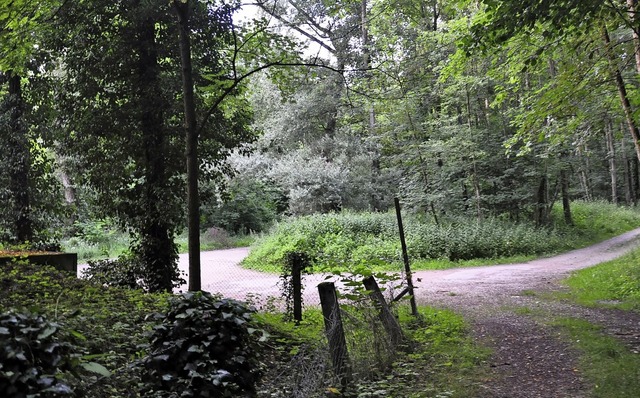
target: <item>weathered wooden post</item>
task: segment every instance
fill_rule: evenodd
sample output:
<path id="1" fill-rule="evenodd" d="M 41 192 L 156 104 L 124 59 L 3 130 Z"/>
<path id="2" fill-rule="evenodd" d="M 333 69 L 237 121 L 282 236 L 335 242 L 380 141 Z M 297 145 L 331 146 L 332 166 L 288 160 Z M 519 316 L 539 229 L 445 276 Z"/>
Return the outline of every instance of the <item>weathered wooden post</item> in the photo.
<path id="1" fill-rule="evenodd" d="M 418 316 L 417 306 L 414 294 L 414 289 L 407 249 L 402 219 L 400 204 L 399 199 L 395 198 L 394 200 L 398 224 L 401 243 L 404 264 L 407 284 L 407 289 L 399 295 L 398 299 L 407 293 L 410 295 L 410 302 L 413 316 Z"/>
<path id="2" fill-rule="evenodd" d="M 287 314 L 292 316 L 296 325 L 298 325 L 302 319 L 302 306 L 303 302 L 302 293 L 303 288 L 302 281 L 302 274 L 309 264 L 308 256 L 303 252 L 294 252 L 286 253 L 286 267 L 281 278 L 282 287 L 284 291 L 284 296 L 286 300 L 287 310 Z"/>
<path id="3" fill-rule="evenodd" d="M 295 324 L 299 325 L 302 319 L 302 270 L 303 266 L 301 256 L 293 256 L 292 267 L 292 277 L 293 299 L 293 316 Z"/>
<path id="4" fill-rule="evenodd" d="M 404 341 L 404 336 L 401 327 L 399 323 L 391 311 L 374 277 L 371 276 L 364 279 L 363 283 L 365 287 L 369 292 L 371 298 L 374 302 L 379 311 L 378 315 L 392 343 L 393 347 L 396 347 Z"/>
<path id="5" fill-rule="evenodd" d="M 340 380 L 342 386 L 346 387 L 352 378 L 345 336 L 340 313 L 340 310 L 334 283 L 330 282 L 323 282 L 318 285 L 318 289 L 324 318 L 325 328 L 331 354 L 332 362 L 335 373 Z"/>

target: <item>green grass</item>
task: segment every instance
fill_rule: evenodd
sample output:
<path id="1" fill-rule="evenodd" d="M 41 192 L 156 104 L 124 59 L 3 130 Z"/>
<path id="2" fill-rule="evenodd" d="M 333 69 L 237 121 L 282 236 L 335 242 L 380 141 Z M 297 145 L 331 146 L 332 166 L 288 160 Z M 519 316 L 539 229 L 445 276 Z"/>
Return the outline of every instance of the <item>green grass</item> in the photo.
<path id="1" fill-rule="evenodd" d="M 488 218 L 480 222 L 472 218 L 451 217 L 441 220 L 440 225 L 410 214 L 405 215 L 405 227 L 409 258 L 414 270 L 500 264 L 527 261 L 533 258 L 582 247 L 627 231 L 640 225 L 640 211 L 602 202 L 573 202 L 574 226 L 565 225 L 560 206 L 556 206 L 553 216 L 555 222 L 549 228 L 537 228 L 530 224 L 513 222 L 497 218 Z M 304 252 L 313 260 L 315 271 L 337 270 L 348 271 L 365 266 L 375 271 L 395 271 L 402 268 L 400 245 L 394 213 L 344 213 L 316 215 L 286 220 L 275 225 L 271 232 L 256 241 L 249 256 L 243 263 L 245 267 L 268 272 L 280 272 L 288 252 Z"/>
<path id="2" fill-rule="evenodd" d="M 581 352 L 580 369 L 594 386 L 594 398 L 614 398 L 637 397 L 640 390 L 640 356 L 631 352 L 619 341 L 602 333 L 601 328 L 581 319 L 569 318 L 557 319 L 554 324 L 561 327 L 570 341 Z M 612 261 L 574 272 L 563 283 L 569 287 L 569 292 L 555 295 L 555 299 L 569 300 L 583 306 L 608 307 L 615 307 L 625 310 L 640 310 L 640 248 L 624 256 Z"/>
<path id="3" fill-rule="evenodd" d="M 637 398 L 640 390 L 640 356 L 632 353 L 618 341 L 611 337 L 602 334 L 599 327 L 593 325 L 583 320 L 572 318 L 562 318 L 554 322 L 565 331 L 573 346 L 581 352 L 580 365 L 580 370 L 594 386 L 593 394 L 594 398 Z"/>
<path id="4" fill-rule="evenodd" d="M 614 306 L 619 308 L 640 310 L 640 249 L 636 249 L 624 256 L 612 261 L 574 272 L 564 283 L 570 288 L 570 292 L 561 296 L 570 299 L 582 305 L 591 306 Z"/>
<path id="5" fill-rule="evenodd" d="M 408 306 L 399 306 L 398 316 L 404 332 L 411 343 L 412 350 L 395 352 L 390 358 L 380 347 L 379 342 L 381 331 L 371 325 L 368 310 L 350 306 L 342 309 L 349 315 L 343 317 L 349 355 L 356 377 L 351 393 L 361 397 L 419 398 L 434 397 L 455 397 L 464 398 L 475 395 L 479 381 L 482 377 L 480 364 L 487 359 L 490 353 L 487 349 L 476 345 L 468 333 L 468 326 L 462 317 L 450 311 L 419 306 L 419 317 L 415 318 L 410 313 Z M 259 314 L 258 318 L 272 334 L 272 339 L 282 344 L 280 348 L 282 352 L 297 354 L 310 351 L 310 346 L 325 344 L 322 315 L 319 310 L 306 310 L 301 325 L 296 326 L 292 323 L 283 322 L 281 314 Z M 391 368 L 384 370 L 376 369 L 387 362 Z M 293 372 L 301 371 L 307 366 L 298 364 L 300 369 L 292 369 Z"/>

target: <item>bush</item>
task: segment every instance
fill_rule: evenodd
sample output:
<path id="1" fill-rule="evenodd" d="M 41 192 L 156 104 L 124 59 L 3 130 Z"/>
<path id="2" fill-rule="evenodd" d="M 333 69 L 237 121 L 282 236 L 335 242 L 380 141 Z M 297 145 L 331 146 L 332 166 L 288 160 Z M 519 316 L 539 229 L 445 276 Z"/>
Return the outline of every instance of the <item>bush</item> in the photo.
<path id="1" fill-rule="evenodd" d="M 73 390 L 59 377 L 64 371 L 72 370 L 73 364 L 72 358 L 75 349 L 73 345 L 67 342 L 59 341 L 58 336 L 60 329 L 60 325 L 47 321 L 44 316 L 30 313 L 20 313 L 12 311 L 0 315 L 0 389 L 5 397 L 68 396 L 73 396 Z"/>
<path id="2" fill-rule="evenodd" d="M 148 278 L 145 277 L 149 271 L 145 269 L 140 260 L 131 255 L 122 255 L 114 260 L 110 259 L 104 260 L 89 261 L 88 266 L 83 272 L 82 277 L 87 280 L 100 285 L 111 287 L 121 287 L 149 291 Z M 186 281 L 182 278 L 174 279 L 174 289 L 186 283 Z"/>
<path id="3" fill-rule="evenodd" d="M 449 217 L 441 219 L 438 225 L 407 213 L 404 222 L 409 255 L 412 260 L 436 260 L 459 261 L 541 255 L 583 246 L 629 230 L 640 224 L 640 213 L 634 210 L 600 202 L 573 202 L 575 226 L 563 225 L 563 213 L 554 213 L 557 220 L 555 228 L 540 228 L 528 223 L 520 223 L 498 218 L 489 218 L 479 221 L 475 218 Z M 363 265 L 386 270 L 398 269 L 401 257 L 400 245 L 395 213 L 356 213 L 344 212 L 337 214 L 327 214 L 307 216 L 285 220 L 275 225 L 270 234 L 259 240 L 243 263 L 246 267 L 278 273 L 286 263 L 286 254 L 293 252 L 306 253 L 316 270 L 347 270 Z"/>
<path id="4" fill-rule="evenodd" d="M 277 204 L 279 196 L 274 190 L 262 182 L 253 180 L 237 180 L 232 181 L 228 194 L 228 198 L 221 203 L 214 206 L 204 206 L 204 226 L 219 227 L 236 234 L 247 234 L 251 232 L 259 232 L 269 227 L 276 218 L 277 214 Z"/>
<path id="5" fill-rule="evenodd" d="M 353 261 L 360 262 L 360 259 L 353 259 L 353 251 L 364 245 L 372 243 L 379 243 L 381 239 L 396 242 L 399 254 L 399 242 L 397 238 L 397 228 L 395 224 L 395 215 L 391 213 L 358 213 L 344 212 L 342 213 L 320 214 L 289 219 L 278 223 L 273 227 L 271 233 L 259 241 L 253 248 L 249 256 L 243 263 L 246 267 L 278 272 L 286 265 L 286 256 L 292 252 L 302 252 L 307 254 L 312 265 L 319 263 L 328 266 L 343 266 L 348 262 Z M 386 244 L 381 246 L 384 253 L 377 254 L 367 250 L 360 251 L 367 259 L 374 258 L 381 258 L 388 259 L 390 252 L 395 252 Z"/>
<path id="6" fill-rule="evenodd" d="M 156 314 L 161 323 L 151 332 L 149 354 L 141 360 L 141 364 L 146 370 L 143 377 L 143 394 L 147 396 L 216 397 L 227 397 L 250 396 L 254 393 L 256 383 L 260 375 L 259 368 L 257 344 L 255 337 L 260 331 L 249 326 L 253 310 L 237 301 L 229 299 L 218 299 L 207 292 L 189 292 L 172 301 L 170 312 L 165 315 Z"/>

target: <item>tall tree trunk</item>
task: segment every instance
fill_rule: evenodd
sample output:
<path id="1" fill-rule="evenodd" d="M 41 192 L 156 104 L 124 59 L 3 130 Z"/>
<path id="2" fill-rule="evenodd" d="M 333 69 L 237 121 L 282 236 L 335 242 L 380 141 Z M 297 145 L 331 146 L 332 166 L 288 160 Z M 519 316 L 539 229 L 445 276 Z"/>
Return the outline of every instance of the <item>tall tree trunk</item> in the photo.
<path id="1" fill-rule="evenodd" d="M 612 203 L 616 204 L 618 203 L 617 196 L 617 171 L 615 155 L 614 137 L 610 120 L 607 120 L 605 124 L 605 136 L 608 153 L 607 152 L 607 157 L 609 164 L 610 177 L 611 189 L 611 199 Z"/>
<path id="2" fill-rule="evenodd" d="M 572 216 L 570 205 L 569 188 L 569 180 L 567 174 L 567 167 L 563 163 L 560 173 L 561 190 L 563 210 L 564 219 L 566 225 L 573 225 Z"/>
<path id="3" fill-rule="evenodd" d="M 473 182 L 476 199 L 476 206 L 477 220 L 480 221 L 483 217 L 482 213 L 481 200 L 481 193 L 476 164 L 476 160 L 473 160 L 473 176 L 472 180 Z"/>
<path id="4" fill-rule="evenodd" d="M 198 137 L 194 93 L 193 72 L 191 60 L 191 51 L 189 17 L 189 0 L 175 0 L 174 5 L 177 12 L 180 31 L 179 36 L 183 86 L 183 102 L 185 115 L 186 137 L 187 194 L 188 210 L 189 291 L 201 291 L 201 276 L 200 243 L 199 233 L 200 229 L 200 215 L 199 211 L 200 203 L 198 188 Z"/>
<path id="5" fill-rule="evenodd" d="M 537 192 L 536 197 L 536 209 L 534 217 L 535 222 L 536 226 L 541 226 L 545 225 L 547 221 L 546 216 L 547 207 L 548 199 L 548 183 L 547 176 L 543 175 L 540 182 Z"/>
<path id="6" fill-rule="evenodd" d="M 580 145 L 578 148 L 578 152 L 582 161 L 580 162 L 582 163 L 579 172 L 581 185 L 584 193 L 584 200 L 590 201 L 592 198 L 590 179 L 589 175 L 590 171 L 590 164 L 588 156 L 584 154 L 587 150 L 586 145 Z"/>
<path id="7" fill-rule="evenodd" d="M 625 203 L 630 206 L 633 202 L 633 196 L 634 198 L 631 171 L 631 164 L 628 158 L 626 150 L 625 139 L 624 134 L 621 140 L 621 153 L 622 161 L 624 165 L 624 173 L 625 199 Z"/>
<path id="8" fill-rule="evenodd" d="M 381 202 L 381 196 L 376 189 L 380 186 L 379 182 L 381 170 L 380 161 L 380 151 L 378 147 L 378 142 L 375 135 L 376 131 L 376 116 L 374 104 L 373 102 L 368 105 L 368 137 L 367 144 L 370 148 L 372 158 L 371 163 L 371 206 L 373 211 L 380 211 L 386 207 Z M 368 0 L 361 0 L 361 37 L 363 49 L 362 67 L 366 72 L 367 84 L 370 91 L 372 90 L 371 79 L 372 77 L 370 72 L 371 64 L 368 23 Z"/>
<path id="9" fill-rule="evenodd" d="M 637 16 L 637 0 L 627 0 L 627 8 L 630 22 L 632 29 L 632 34 L 634 46 L 635 60 L 636 67 L 636 71 L 640 74 L 640 28 L 637 24 L 638 19 Z"/>
<path id="10" fill-rule="evenodd" d="M 163 112 L 164 105 L 160 94 L 161 90 L 159 63 L 157 50 L 155 21 L 151 18 L 146 18 L 141 25 L 137 43 L 139 56 L 137 71 L 139 83 L 137 95 L 141 111 L 140 123 L 145 155 L 144 176 L 145 213 L 138 232 L 140 240 L 134 250 L 148 269 L 148 279 L 149 289 L 153 291 L 172 291 L 174 282 L 178 277 L 177 264 L 177 252 L 173 237 L 173 230 L 167 221 L 164 207 L 165 199 L 163 195 L 168 185 L 165 159 L 166 137 Z"/>
<path id="11" fill-rule="evenodd" d="M 616 86 L 618 90 L 628 130 L 633 140 L 636 153 L 636 155 L 640 160 L 640 134 L 634 119 L 633 112 L 627 93 L 626 87 L 620 71 L 615 62 L 615 57 L 610 49 L 611 43 L 607 29 L 603 27 L 603 37 L 605 44 L 605 49 L 608 57 L 612 75 L 613 75 Z"/>
<path id="12" fill-rule="evenodd" d="M 24 110 L 25 106 L 22 94 L 21 77 L 9 71 L 8 76 L 8 97 L 5 103 L 5 112 L 9 114 L 7 134 L 8 153 L 3 155 L 7 157 L 9 162 L 9 191 L 12 198 L 14 219 L 13 218 L 15 240 L 19 243 L 33 241 L 34 234 L 30 206 L 30 190 L 29 173 L 31 161 L 29 142 L 27 135 L 27 129 L 24 119 Z"/>
<path id="13" fill-rule="evenodd" d="M 634 157 L 632 162 L 633 166 L 633 174 L 632 172 L 633 178 L 633 183 L 635 195 L 634 198 L 634 204 L 637 205 L 640 193 L 640 159 L 639 161 L 637 157 Z"/>

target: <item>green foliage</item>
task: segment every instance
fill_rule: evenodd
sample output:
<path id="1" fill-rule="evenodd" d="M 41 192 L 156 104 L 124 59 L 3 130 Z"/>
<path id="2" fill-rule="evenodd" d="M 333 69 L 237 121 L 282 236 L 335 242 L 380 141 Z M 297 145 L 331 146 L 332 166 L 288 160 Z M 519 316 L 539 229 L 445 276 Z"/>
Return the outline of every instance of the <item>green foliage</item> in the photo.
<path id="1" fill-rule="evenodd" d="M 603 335 L 599 327 L 581 319 L 571 318 L 561 318 L 554 323 L 561 327 L 569 341 L 582 353 L 580 363 L 580 371 L 584 373 L 594 387 L 593 398 L 629 398 L 636 397 L 640 387 L 640 380 L 637 376 L 640 372 L 640 359 L 636 353 L 629 352 L 628 348 L 613 337 Z"/>
<path id="2" fill-rule="evenodd" d="M 206 292 L 186 293 L 173 300 L 168 313 L 155 315 L 162 323 L 154 327 L 150 337 L 149 353 L 140 361 L 145 370 L 143 381 L 143 392 L 145 396 L 168 397 L 176 395 L 194 397 L 227 397 L 250 396 L 255 390 L 255 385 L 259 376 L 259 353 L 256 344 L 259 335 L 264 336 L 261 332 L 251 326 L 251 317 L 253 310 L 234 300 L 217 298 Z"/>
<path id="3" fill-rule="evenodd" d="M 563 221 L 556 221 L 556 228 L 571 235 L 578 237 L 583 237 L 587 242 L 592 242 L 609 238 L 637 227 L 640 223 L 640 212 L 635 208 L 616 205 L 609 202 L 601 201 L 576 201 L 571 204 L 573 222 L 574 226 L 566 226 Z M 559 206 L 554 209 L 554 220 L 563 220 L 561 212 L 562 209 Z"/>
<path id="4" fill-rule="evenodd" d="M 144 278 L 147 270 L 136 257 L 129 255 L 122 255 L 114 260 L 109 259 L 105 260 L 88 261 L 88 266 L 83 272 L 83 278 L 99 285 L 124 288 L 139 289 L 149 291 L 148 278 Z M 174 288 L 182 285 L 186 283 L 183 278 L 177 278 L 174 283 Z"/>
<path id="5" fill-rule="evenodd" d="M 213 226 L 222 228 L 229 232 L 236 234 L 247 234 L 251 232 L 260 232 L 268 228 L 276 218 L 277 202 L 279 198 L 279 194 L 262 182 L 247 179 L 236 179 L 231 181 L 230 186 L 221 204 L 214 207 L 204 207 L 202 217 L 204 217 L 203 227 Z"/>
<path id="6" fill-rule="evenodd" d="M 618 306 L 624 308 L 640 309 L 640 249 L 634 251 L 618 259 L 574 272 L 565 282 L 572 291 L 567 295 L 582 304 L 592 306 L 596 305 Z"/>
<path id="7" fill-rule="evenodd" d="M 149 313 L 166 311 L 167 296 L 159 294 L 146 294 L 139 290 L 107 288 L 80 280 L 76 276 L 47 267 L 21 263 L 11 263 L 0 268 L 0 282 L 2 289 L 0 296 L 0 312 L 4 312 L 13 307 L 30 308 L 59 325 L 66 326 L 55 335 L 62 342 L 71 342 L 75 347 L 79 363 L 98 369 L 101 365 L 113 375 L 105 379 L 103 374 L 92 372 L 83 372 L 80 378 L 65 378 L 65 383 L 77 393 L 98 398 L 136 397 L 135 390 L 141 376 L 130 366 L 133 360 L 141 355 L 139 347 L 146 342 L 145 334 L 151 326 L 146 318 Z M 98 365 L 90 364 L 86 361 L 94 361 Z"/>
<path id="8" fill-rule="evenodd" d="M 350 258 L 352 252 L 361 245 L 365 246 L 369 249 L 360 249 L 360 255 L 369 259 L 375 254 L 369 251 L 375 248 L 381 237 L 388 238 L 396 228 L 394 216 L 390 213 L 353 213 L 345 212 L 330 214 L 306 216 L 279 222 L 272 230 L 273 232 L 258 241 L 248 257 L 243 263 L 247 267 L 279 272 L 282 266 L 286 264 L 286 256 L 292 252 L 302 252 L 307 254 L 312 265 L 319 264 L 330 266 L 341 265 Z M 385 254 L 391 254 L 389 247 L 385 245 L 383 249 Z"/>
<path id="9" fill-rule="evenodd" d="M 72 357 L 77 349 L 70 343 L 60 339 L 60 325 L 49 321 L 42 315 L 11 311 L 0 314 L 0 370 L 0 389 L 6 397 L 47 396 L 45 397 L 74 396 L 72 388 L 64 381 L 63 372 L 72 370 L 73 365 Z"/>
<path id="10" fill-rule="evenodd" d="M 271 270 L 281 264 L 288 250 L 305 251 L 315 263 L 323 268 L 342 267 L 347 269 L 362 264 L 379 269 L 390 269 L 401 260 L 399 238 L 394 214 L 366 213 L 344 213 L 342 214 L 316 215 L 279 223 L 272 233 L 259 241 L 243 264 L 249 267 L 258 267 Z M 467 260 L 477 258 L 493 258 L 518 255 L 548 253 L 562 248 L 563 244 L 559 236 L 549 231 L 522 224 L 492 219 L 481 222 L 460 218 L 443 221 L 438 225 L 413 217 L 407 217 L 405 230 L 410 257 L 414 260 L 427 259 Z"/>
<path id="11" fill-rule="evenodd" d="M 302 293 L 305 285 L 302 283 L 303 275 L 309 272 L 310 265 L 310 261 L 305 252 L 290 252 L 285 255 L 285 263 L 282 268 L 278 285 L 280 289 L 282 297 L 285 303 L 285 312 L 284 314 L 285 320 L 290 321 L 294 319 L 294 311 L 293 313 L 295 299 L 294 290 L 294 268 L 300 277 L 300 294 L 301 292 L 300 301 L 303 298 Z"/>
<path id="12" fill-rule="evenodd" d="M 442 260 L 443 265 L 456 266 L 459 262 L 480 259 L 501 262 L 506 258 L 519 258 L 547 254 L 582 246 L 622 233 L 640 225 L 640 213 L 633 209 L 618 206 L 603 202 L 587 202 L 577 201 L 572 203 L 574 216 L 574 226 L 565 225 L 561 209 L 557 208 L 553 214 L 554 228 L 538 228 L 529 223 L 519 223 L 499 218 L 486 218 L 480 221 L 474 218 L 450 217 L 441 220 L 436 224 L 416 215 L 409 214 L 404 217 L 405 231 L 409 255 L 415 269 L 423 267 L 439 267 L 431 260 Z M 400 266 L 401 255 L 395 215 L 391 213 L 344 213 L 307 216 L 279 222 L 270 233 L 257 241 L 243 264 L 247 267 L 278 273 L 289 252 L 305 252 L 316 270 L 353 270 L 363 267 L 374 270 L 397 270 Z"/>

